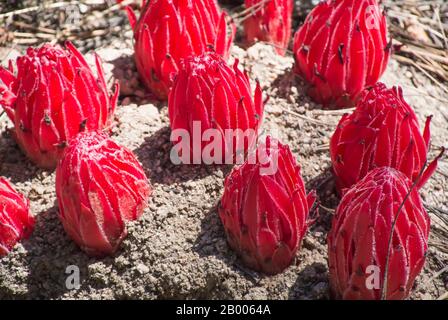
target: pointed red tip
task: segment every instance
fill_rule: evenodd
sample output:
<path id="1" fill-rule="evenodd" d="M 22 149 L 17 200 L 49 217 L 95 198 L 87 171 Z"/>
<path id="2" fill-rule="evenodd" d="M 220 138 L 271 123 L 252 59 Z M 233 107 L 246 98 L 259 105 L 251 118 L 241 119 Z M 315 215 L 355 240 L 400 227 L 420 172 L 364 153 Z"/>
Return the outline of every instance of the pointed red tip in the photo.
<path id="1" fill-rule="evenodd" d="M 126 6 L 125 9 L 127 13 L 128 18 L 132 29 L 135 30 L 136 22 L 137 24 L 137 19 L 135 13 L 131 7 L 130 6 Z"/>

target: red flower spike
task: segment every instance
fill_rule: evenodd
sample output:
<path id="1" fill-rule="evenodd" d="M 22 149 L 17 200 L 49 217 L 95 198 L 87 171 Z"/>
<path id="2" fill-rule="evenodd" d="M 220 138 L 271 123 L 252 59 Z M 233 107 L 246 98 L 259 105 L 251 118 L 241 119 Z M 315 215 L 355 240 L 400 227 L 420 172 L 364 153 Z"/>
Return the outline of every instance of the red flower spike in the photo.
<path id="1" fill-rule="evenodd" d="M 66 149 L 58 165 L 56 172 L 56 192 L 60 211 L 59 216 L 68 235 L 88 254 L 94 256 L 110 255 L 115 252 L 127 233 L 126 223 L 139 218 L 142 214 L 152 191 L 151 187 L 142 167 L 132 152 L 125 148 L 120 146 L 103 133 L 88 132 L 79 134 Z"/>
<path id="2" fill-rule="evenodd" d="M 236 29 L 233 23 L 229 27 L 226 22 L 227 14 L 221 11 L 216 0 L 155 0 L 147 1 L 143 0 L 142 12 L 138 21 L 132 10 L 128 8 L 128 16 L 134 33 L 135 45 L 134 44 L 136 65 L 139 73 L 146 86 L 161 100 L 166 99 L 174 77 L 178 71 L 180 59 L 200 55 L 207 51 L 214 51 L 227 59 Z"/>
<path id="3" fill-rule="evenodd" d="M 416 187 L 412 189 L 412 182 L 402 173 L 393 168 L 381 167 L 373 170 L 363 179 L 353 186 L 343 197 L 336 211 L 328 238 L 329 265 L 331 290 L 335 298 L 350 299 L 381 299 L 384 283 L 384 278 L 387 274 L 387 281 L 384 290 L 384 299 L 404 299 L 409 295 L 416 277 L 420 272 L 424 264 L 430 226 L 430 219 L 424 208 Z M 392 241 L 389 248 L 389 240 L 394 220 L 396 221 L 393 231 Z M 386 263 L 388 267 L 386 272 Z"/>
<path id="4" fill-rule="evenodd" d="M 293 0 L 245 0 L 245 8 L 252 8 L 250 15 L 244 22 L 244 26 L 246 37 L 248 43 L 253 43 L 257 40 L 261 41 L 265 41 L 275 46 L 277 53 L 283 56 L 287 50 L 291 34 L 291 29 L 293 6 Z"/>
<path id="5" fill-rule="evenodd" d="M 222 155 L 223 162 L 230 154 L 234 160 L 236 155 L 245 154 L 256 138 L 258 130 L 262 122 L 263 112 L 262 92 L 259 84 L 257 83 L 254 95 L 252 95 L 248 75 L 239 70 L 237 60 L 231 69 L 219 55 L 212 53 L 206 53 L 199 57 L 191 57 L 184 60 L 181 64 L 181 68 L 171 91 L 168 103 L 171 130 L 186 130 L 190 135 L 190 144 L 195 164 L 200 162 L 193 151 L 194 147 L 202 151 L 209 142 L 204 142 L 199 146 L 194 134 L 194 125 L 200 122 L 201 136 L 207 129 L 216 129 L 221 137 Z M 227 129 L 231 129 L 233 134 L 238 130 L 244 133 L 249 133 L 246 140 L 235 140 L 225 139 Z"/>
<path id="6" fill-rule="evenodd" d="M 26 197 L 16 191 L 6 179 L 0 176 L 0 257 L 7 255 L 19 240 L 29 237 L 34 227 L 35 221 L 33 216 L 31 215 L 29 201 Z"/>
<path id="7" fill-rule="evenodd" d="M 339 191 L 350 187 L 365 176 L 369 171 L 377 167 L 386 166 L 392 167 L 401 171 L 414 182 L 419 177 L 418 189 L 427 181 L 436 168 L 438 157 L 434 161 L 422 175 L 421 171 L 426 164 L 430 137 L 430 117 L 427 119 L 423 135 L 420 131 L 418 121 L 414 110 L 404 101 L 401 87 L 389 89 L 382 83 L 377 83 L 373 88 L 364 92 L 362 97 L 352 114 L 343 116 L 339 123 L 330 143 L 330 153 Z"/>
<path id="8" fill-rule="evenodd" d="M 28 48 L 26 54 L 17 59 L 17 75 L 14 75 L 13 67 L 11 61 L 8 69 L 0 67 L 0 98 L 0 103 L 15 126 L 13 133 L 17 142 L 26 155 L 41 168 L 54 169 L 68 141 L 82 131 L 102 130 L 107 128 L 111 125 L 119 91 L 118 84 L 115 85 L 114 95 L 109 96 L 99 58 L 96 56 L 96 61 L 98 77 L 95 76 L 83 57 L 69 41 L 64 48 L 47 44 L 39 48 Z"/>
<path id="9" fill-rule="evenodd" d="M 300 169 L 288 146 L 283 145 L 274 139 L 267 137 L 266 143 L 258 146 L 256 161 L 251 162 L 247 161 L 241 166 L 235 167 L 224 183 L 224 191 L 219 208 L 219 214 L 225 230 L 230 247 L 240 255 L 249 268 L 269 274 L 277 274 L 289 266 L 293 260 L 310 223 L 309 212 L 315 201 L 315 192 L 306 195 L 305 187 L 300 173 Z"/>
<path id="10" fill-rule="evenodd" d="M 295 70 L 310 86 L 308 93 L 313 100 L 327 107 L 349 107 L 354 105 L 365 88 L 372 86 L 378 81 L 385 70 L 391 53 L 391 45 L 388 41 L 386 19 L 376 0 L 328 0 L 320 3 L 311 11 L 304 23 L 297 32 L 294 39 L 294 50 L 296 63 Z"/>

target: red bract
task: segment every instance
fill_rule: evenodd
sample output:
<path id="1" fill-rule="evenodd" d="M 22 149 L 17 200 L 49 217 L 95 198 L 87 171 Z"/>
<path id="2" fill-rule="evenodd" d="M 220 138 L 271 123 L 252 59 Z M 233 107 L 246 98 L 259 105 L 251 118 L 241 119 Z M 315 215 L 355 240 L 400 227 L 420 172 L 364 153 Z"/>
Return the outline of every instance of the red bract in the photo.
<path id="1" fill-rule="evenodd" d="M 152 192 L 151 187 L 140 164 L 132 152 L 125 148 L 120 146 L 103 133 L 90 132 L 79 134 L 66 149 L 58 165 L 56 172 L 56 190 L 61 221 L 67 233 L 82 249 L 90 255 L 99 256 L 114 253 L 127 233 L 126 222 L 139 218 L 147 205 L 147 201 Z"/>
<path id="2" fill-rule="evenodd" d="M 255 160 L 250 158 L 241 166 L 236 167 L 226 179 L 224 193 L 219 208 L 219 214 L 225 230 L 229 244 L 242 258 L 250 268 L 269 274 L 276 274 L 288 267 L 294 258 L 308 227 L 309 221 L 309 212 L 315 200 L 314 192 L 307 195 L 300 172 L 300 168 L 288 147 L 268 137 L 265 144 L 259 145 Z"/>
<path id="3" fill-rule="evenodd" d="M 39 166 L 48 169 L 54 168 L 68 141 L 81 131 L 86 130 L 101 130 L 110 126 L 113 116 L 118 96 L 118 85 L 116 85 L 114 94 L 109 96 L 100 61 L 96 56 L 96 62 L 98 77 L 95 76 L 83 57 L 71 43 L 67 43 L 65 49 L 58 46 L 47 44 L 37 49 L 29 48 L 24 56 L 17 58 L 17 75 L 14 75 L 11 61 L 8 69 L 0 68 L 0 79 L 4 84 L 0 84 L 0 101 L 15 126 L 14 133 L 16 140 L 27 156 Z"/>
<path id="4" fill-rule="evenodd" d="M 381 299 L 384 285 L 384 299 L 405 299 L 409 294 L 416 277 L 421 270 L 424 264 L 430 225 L 430 221 L 416 188 L 412 189 L 412 182 L 402 173 L 392 168 L 382 167 L 373 170 L 346 193 L 337 209 L 328 238 L 330 281 L 332 292 L 336 298 L 351 299 Z M 389 242 L 392 229 L 393 235 L 390 247 Z M 384 277 L 387 273 L 387 280 L 385 284 Z"/>
<path id="5" fill-rule="evenodd" d="M 278 54 L 284 55 L 288 45 L 291 35 L 291 26 L 293 6 L 293 0 L 245 0 L 245 8 L 252 8 L 248 18 L 243 22 L 247 40 L 251 44 L 257 40 L 266 41 L 274 45 Z"/>
<path id="6" fill-rule="evenodd" d="M 330 107 L 343 107 L 352 106 L 356 101 L 364 88 L 374 85 L 379 79 L 385 70 L 390 56 L 391 46 L 387 39 L 387 28 L 386 19 L 375 0 L 328 0 L 318 4 L 309 14 L 303 26 L 297 31 L 294 41 L 294 49 L 296 64 L 296 71 L 310 86 L 308 94 L 316 101 Z"/>
<path id="7" fill-rule="evenodd" d="M 227 14 L 221 11 L 216 0 L 155 0 L 147 1 L 143 0 L 142 12 L 138 22 L 132 10 L 128 8 L 128 14 L 131 25 L 134 32 L 136 65 L 140 75 L 147 87 L 161 100 L 166 99 L 174 76 L 178 70 L 178 64 L 182 58 L 199 55 L 210 50 L 214 51 L 227 59 L 235 31 L 234 24 L 229 28 L 226 21 Z"/>
<path id="8" fill-rule="evenodd" d="M 181 68 L 171 91 L 168 102 L 170 122 L 174 137 L 181 136 L 183 130 L 189 134 L 189 144 L 194 163 L 208 162 L 222 163 L 226 158 L 231 164 L 237 155 L 244 155 L 251 144 L 255 142 L 258 130 L 262 120 L 263 110 L 262 92 L 258 82 L 253 96 L 248 75 L 239 70 L 237 60 L 231 69 L 219 55 L 213 53 L 207 53 L 198 57 L 191 57 L 182 62 Z M 208 154 L 204 148 L 210 143 L 206 140 L 213 140 L 214 144 L 219 143 L 221 147 L 216 149 L 214 154 Z M 212 135 L 205 137 L 207 133 Z"/>
<path id="9" fill-rule="evenodd" d="M 378 83 L 370 90 L 366 90 L 353 113 L 344 115 L 340 121 L 330 143 L 330 151 L 334 172 L 339 190 L 350 187 L 365 176 L 369 171 L 377 167 L 386 166 L 398 169 L 413 181 L 417 179 L 426 163 L 430 140 L 430 124 L 431 116 L 427 119 L 423 134 L 420 133 L 419 124 L 414 110 L 404 101 L 401 87 L 389 89 L 382 83 Z M 437 158 L 423 174 L 418 183 L 418 189 L 427 181 L 435 170 L 437 165 Z"/>
<path id="10" fill-rule="evenodd" d="M 24 196 L 16 191 L 6 179 L 0 176 L 0 257 L 8 254 L 18 241 L 29 236 L 33 230 L 35 221 L 30 212 L 29 200 Z"/>

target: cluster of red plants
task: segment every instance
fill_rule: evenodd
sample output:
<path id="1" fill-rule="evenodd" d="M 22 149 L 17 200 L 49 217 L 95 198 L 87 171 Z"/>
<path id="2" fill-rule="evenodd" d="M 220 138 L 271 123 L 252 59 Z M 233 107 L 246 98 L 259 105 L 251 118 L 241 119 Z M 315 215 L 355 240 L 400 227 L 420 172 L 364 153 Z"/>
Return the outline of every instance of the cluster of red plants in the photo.
<path id="1" fill-rule="evenodd" d="M 213 51 L 227 59 L 229 55 L 229 50 L 232 43 L 236 27 L 231 23 L 230 30 L 226 20 L 227 14 L 221 11 L 216 0 L 204 0 L 200 1 L 186 0 L 160 0 L 146 1 L 142 2 L 142 11 L 138 20 L 132 10 L 128 8 L 129 19 L 134 32 L 135 46 L 134 44 L 136 65 L 142 79 L 147 87 L 161 100 L 166 99 L 173 82 L 174 77 L 179 70 L 179 64 L 181 59 L 202 54 L 208 51 Z"/>
<path id="2" fill-rule="evenodd" d="M 334 297 L 348 299 L 406 299 L 425 261 L 430 221 L 417 192 L 436 169 L 438 157 L 425 170 L 430 139 L 429 117 L 422 134 L 415 113 L 405 101 L 400 88 L 389 89 L 378 81 L 387 66 L 391 48 L 388 42 L 386 20 L 375 0 L 328 0 L 317 5 L 297 32 L 294 41 L 295 70 L 310 85 L 309 95 L 324 106 L 341 107 L 356 105 L 354 112 L 343 116 L 331 139 L 330 152 L 338 189 L 342 196 L 328 236 L 330 283 Z M 134 33 L 136 66 L 145 85 L 160 99 L 168 99 L 169 118 L 172 130 L 180 129 L 192 133 L 194 122 L 200 122 L 202 132 L 216 128 L 223 143 L 222 155 L 243 153 L 247 161 L 234 169 L 225 180 L 224 191 L 218 210 L 229 244 L 249 267 L 268 274 L 280 273 L 292 263 L 311 222 L 310 214 L 316 201 L 315 191 L 307 194 L 300 169 L 288 146 L 269 136 L 252 151 L 253 140 L 243 144 L 242 150 L 229 149 L 225 140 L 224 130 L 253 130 L 257 133 L 263 118 L 262 92 L 258 83 L 252 92 L 248 74 L 240 70 L 236 61 L 232 68 L 226 63 L 236 28 L 214 0 L 156 0 L 143 2 L 139 19 L 130 8 L 128 14 Z M 131 151 L 115 143 L 108 135 L 117 102 L 119 87 L 109 94 L 99 59 L 96 59 L 97 76 L 71 43 L 64 46 L 45 45 L 38 49 L 31 48 L 7 68 L 0 68 L 0 102 L 14 125 L 13 135 L 25 154 L 39 166 L 47 169 L 56 168 L 56 189 L 60 219 L 68 235 L 88 254 L 98 256 L 114 253 L 126 235 L 126 223 L 141 217 L 152 191 L 151 185 L 141 165 Z M 292 0 L 251 1 L 247 0 L 245 5 L 251 13 L 244 25 L 248 42 L 262 40 L 274 43 L 279 54 L 285 54 L 291 35 Z M 16 242 L 30 234 L 34 223 L 27 200 L 1 177 L 0 182 L 0 255 L 8 253 Z M 367 273 L 370 267 L 379 268 L 379 286 L 366 287 Z M 274 172 L 267 173 L 265 168 L 275 166 Z"/>
<path id="3" fill-rule="evenodd" d="M 422 269 L 426 255 L 430 221 L 421 201 L 418 191 L 432 175 L 443 152 L 427 166 L 427 155 L 430 145 L 430 117 L 428 117 L 422 134 L 415 111 L 405 102 L 400 86 L 389 89 L 378 81 L 387 66 L 391 51 L 391 43 L 388 39 L 386 19 L 376 0 L 328 0 L 320 3 L 313 9 L 295 35 L 294 44 L 295 70 L 309 86 L 308 92 L 312 99 L 326 107 L 333 108 L 356 106 L 353 112 L 342 117 L 331 139 L 330 152 L 337 187 L 342 199 L 336 211 L 328 238 L 328 248 L 331 290 L 334 297 L 346 299 L 402 299 L 408 296 L 416 277 Z M 373 272 L 377 279 L 373 284 L 368 282 Z"/>
<path id="4" fill-rule="evenodd" d="M 29 48 L 24 56 L 17 58 L 17 72 L 15 76 L 13 62 L 9 63 L 9 68 L 0 68 L 0 79 L 3 83 L 0 87 L 1 98 L 0 102 L 15 127 L 13 133 L 17 142 L 30 159 L 42 168 L 54 169 L 68 142 L 80 132 L 85 131 L 106 129 L 111 125 L 118 97 L 119 89 L 117 84 L 112 96 L 108 92 L 100 60 L 96 56 L 96 64 L 98 77 L 96 77 L 84 58 L 71 43 L 67 42 L 64 48 L 47 44 L 37 49 Z"/>
<path id="5" fill-rule="evenodd" d="M 40 167 L 48 169 L 56 169 L 56 190 L 61 221 L 68 234 L 88 253 L 94 255 L 112 254 L 126 235 L 126 222 L 137 219 L 141 214 L 151 193 L 151 188 L 142 168 L 131 151 L 114 143 L 107 135 L 112 124 L 119 91 L 118 84 L 111 95 L 108 91 L 100 60 L 96 55 L 97 76 L 96 77 L 84 58 L 71 43 L 67 42 L 64 47 L 47 44 L 37 49 L 29 48 L 24 56 L 17 58 L 17 71 L 15 76 L 13 63 L 11 61 L 8 68 L 0 68 L 0 102 L 14 125 L 12 133 L 17 142 L 27 156 Z M 2 180 L 1 200 L 2 210 L 0 218 L 0 254 L 7 253 L 17 241 L 29 235 L 34 221 L 29 212 L 28 200 L 14 191 L 6 181 Z"/>
<path id="6" fill-rule="evenodd" d="M 294 44 L 295 70 L 309 85 L 308 94 L 317 102 L 327 107 L 344 107 L 353 106 L 364 89 L 375 84 L 379 79 L 385 70 L 390 56 L 391 46 L 387 38 L 387 27 L 385 15 L 381 11 L 376 0 L 327 0 L 319 3 L 310 13 L 295 35 Z"/>
<path id="7" fill-rule="evenodd" d="M 430 143 L 430 124 L 431 116 L 427 118 L 423 133 L 420 132 L 418 119 L 414 111 L 405 101 L 400 86 L 389 89 L 382 83 L 378 83 L 372 88 L 366 89 L 353 112 L 342 117 L 331 139 L 330 151 L 336 183 L 342 198 L 333 220 L 332 228 L 328 236 L 328 245 L 331 289 L 334 296 L 346 299 L 403 299 L 408 296 L 416 277 L 422 269 L 426 255 L 430 221 L 421 201 L 418 191 L 427 181 L 436 169 L 438 160 L 442 155 L 443 151 L 427 166 L 427 155 Z M 369 275 L 376 270 L 378 279 L 377 286 L 367 286 Z"/>

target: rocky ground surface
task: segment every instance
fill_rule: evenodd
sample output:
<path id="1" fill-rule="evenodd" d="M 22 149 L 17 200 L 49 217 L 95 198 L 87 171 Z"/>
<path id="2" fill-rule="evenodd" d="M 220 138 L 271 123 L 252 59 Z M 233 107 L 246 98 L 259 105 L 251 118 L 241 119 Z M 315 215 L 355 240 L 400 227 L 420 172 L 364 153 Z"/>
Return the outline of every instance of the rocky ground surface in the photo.
<path id="1" fill-rule="evenodd" d="M 57 217 L 58 209 L 55 197 L 54 173 L 40 170 L 27 160 L 9 134 L 7 128 L 12 125 L 4 119 L 1 123 L 0 150 L 0 175 L 10 178 L 17 188 L 29 197 L 37 222 L 35 230 L 30 239 L 18 244 L 11 254 L 0 260 L 0 299 L 9 298 L 102 299 L 145 298 L 304 299 L 329 299 L 326 238 L 333 212 L 338 202 L 331 173 L 328 146 L 330 137 L 343 111 L 324 111 L 306 96 L 303 83 L 291 73 L 292 57 L 278 57 L 269 45 L 258 44 L 245 50 L 234 45 L 231 61 L 237 57 L 253 79 L 259 78 L 265 95 L 270 97 L 266 107 L 263 129 L 267 132 L 276 132 L 278 137 L 290 146 L 302 168 L 302 173 L 309 189 L 317 189 L 322 204 L 319 218 L 306 236 L 295 263 L 281 274 L 271 277 L 263 276 L 244 267 L 238 257 L 229 248 L 215 207 L 223 191 L 223 180 L 232 168 L 228 166 L 175 166 L 170 161 L 170 133 L 166 103 L 154 102 L 141 85 L 133 62 L 130 35 L 127 42 L 120 41 L 97 51 L 104 61 L 108 80 L 119 79 L 122 87 L 120 103 L 116 116 L 113 138 L 134 151 L 143 165 L 154 187 L 154 191 L 149 206 L 140 220 L 129 225 L 129 234 L 115 256 L 102 259 L 89 258 L 67 237 Z M 434 115 L 432 126 L 433 146 L 430 158 L 435 155 L 439 146 L 448 144 L 448 96 L 439 86 L 435 86 L 422 75 L 392 60 L 382 80 L 389 85 L 403 85 L 406 98 L 415 109 L 422 122 L 427 115 Z M 433 233 L 443 226 L 431 212 L 433 227 L 427 262 L 423 271 L 417 280 L 411 299 L 436 299 L 448 290 L 448 274 L 441 272 L 448 264 L 448 255 L 439 250 L 441 240 Z M 422 191 L 423 199 L 428 206 L 448 211 L 448 162 L 445 156 L 439 170 Z M 79 289 L 67 289 L 67 266 L 79 266 L 81 281 Z M 3 50 L 2 54 L 12 57 L 18 53 Z"/>
<path id="2" fill-rule="evenodd" d="M 10 122 L 0 115 L 0 175 L 10 178 L 18 190 L 29 196 L 37 224 L 31 238 L 17 245 L 11 254 L 0 260 L 0 298 L 104 299 L 201 298 L 249 299 L 329 299 L 326 237 L 334 210 L 339 200 L 335 193 L 328 150 L 329 138 L 344 111 L 324 111 L 306 97 L 304 84 L 291 73 L 292 56 L 278 57 L 268 45 L 259 44 L 242 49 L 239 35 L 230 60 L 238 58 L 252 78 L 261 81 L 265 95 L 270 97 L 265 109 L 263 132 L 274 134 L 290 146 L 302 168 L 302 173 L 309 189 L 317 189 L 321 203 L 319 218 L 306 236 L 295 263 L 280 275 L 269 277 L 248 270 L 228 247 L 216 208 L 223 190 L 223 179 L 231 170 L 231 166 L 175 166 L 170 161 L 170 133 L 166 103 L 156 102 L 141 85 L 133 62 L 132 35 L 125 13 L 114 5 L 114 1 L 86 0 L 87 5 L 66 6 L 27 11 L 18 17 L 6 16 L 6 26 L 0 25 L 0 60 L 3 64 L 23 53 L 26 46 L 59 39 L 71 39 L 93 65 L 92 48 L 102 57 L 110 86 L 115 78 L 121 83 L 121 95 L 112 138 L 135 151 L 154 187 L 154 193 L 147 209 L 141 219 L 129 225 L 129 233 L 116 256 L 102 259 L 89 258 L 66 236 L 57 216 L 58 212 L 54 187 L 54 173 L 40 170 L 27 160 L 9 134 Z M 448 187 L 448 161 L 446 157 L 440 163 L 439 169 L 421 193 L 433 221 L 427 262 L 422 273 L 417 279 L 411 299 L 436 299 L 448 291 Z M 433 115 L 431 159 L 441 145 L 448 147 L 448 84 L 434 84 L 418 70 L 404 66 L 392 60 L 382 80 L 389 85 L 402 85 L 407 100 L 415 109 L 422 123 L 427 115 Z M 0 13 L 54 3 L 59 1 L 47 0 L 8 0 L 0 3 Z M 316 1 L 296 1 L 294 28 L 302 21 Z M 80 269 L 80 289 L 71 289 L 65 285 L 71 265 Z M 222 1 L 230 11 L 240 10 L 235 1 Z M 70 21 L 75 8 L 80 8 L 82 21 Z"/>

